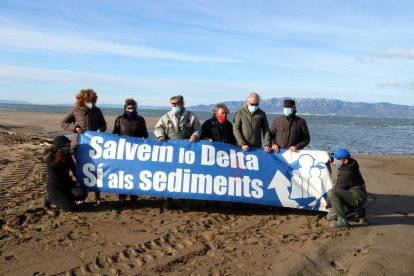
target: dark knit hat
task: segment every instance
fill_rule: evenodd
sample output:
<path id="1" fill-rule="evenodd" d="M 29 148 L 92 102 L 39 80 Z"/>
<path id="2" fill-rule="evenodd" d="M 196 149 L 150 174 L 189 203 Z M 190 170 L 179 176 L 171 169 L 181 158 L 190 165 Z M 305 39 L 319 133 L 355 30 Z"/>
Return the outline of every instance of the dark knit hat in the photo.
<path id="1" fill-rule="evenodd" d="M 70 140 L 65 136 L 59 136 L 55 137 L 53 144 L 53 148 L 54 150 L 58 150 L 65 146 L 66 146 L 67 143 L 70 143 Z"/>
<path id="2" fill-rule="evenodd" d="M 130 105 L 135 106 L 133 107 L 137 108 L 137 103 L 134 99 L 130 98 L 129 98 L 125 100 L 124 108 L 125 108 Z"/>
<path id="3" fill-rule="evenodd" d="M 295 101 L 291 99 L 287 99 L 285 100 L 284 101 L 284 107 L 291 107 L 295 106 Z"/>

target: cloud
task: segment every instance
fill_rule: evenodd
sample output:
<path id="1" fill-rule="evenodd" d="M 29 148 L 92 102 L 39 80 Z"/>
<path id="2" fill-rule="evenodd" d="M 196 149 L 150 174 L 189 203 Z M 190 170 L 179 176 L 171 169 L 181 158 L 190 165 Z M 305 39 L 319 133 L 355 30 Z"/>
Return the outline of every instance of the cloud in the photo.
<path id="1" fill-rule="evenodd" d="M 370 56 L 374 57 L 383 58 L 397 58 L 410 59 L 414 59 L 414 48 L 412 49 L 393 48 L 386 50 L 372 53 Z"/>
<path id="2" fill-rule="evenodd" d="M 384 83 L 377 84 L 376 87 L 379 88 L 385 89 L 386 88 L 405 89 L 414 89 L 414 81 L 410 81 L 400 82 L 392 80 L 393 81 L 388 81 Z"/>
<path id="3" fill-rule="evenodd" d="M 136 58 L 165 59 L 186 62 L 224 63 L 237 63 L 242 61 L 221 57 L 192 55 L 177 52 L 158 49 L 149 47 L 132 45 L 126 45 L 118 43 L 114 43 L 86 37 L 63 34 L 60 32 L 52 30 L 32 30 L 17 28 L 12 28 L 0 27 L 0 48 L 6 49 L 12 51 L 41 51 L 69 53 L 88 54 L 108 54 Z"/>

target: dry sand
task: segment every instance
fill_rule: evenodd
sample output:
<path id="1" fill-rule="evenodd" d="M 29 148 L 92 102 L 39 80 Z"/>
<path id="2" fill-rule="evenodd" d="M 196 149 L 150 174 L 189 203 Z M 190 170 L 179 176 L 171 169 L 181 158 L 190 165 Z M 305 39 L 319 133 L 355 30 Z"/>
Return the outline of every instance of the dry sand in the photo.
<path id="1" fill-rule="evenodd" d="M 89 197 L 82 211 L 75 213 L 65 213 L 55 209 L 44 209 L 43 204 L 46 188 L 45 150 L 54 136 L 63 133 L 58 124 L 64 114 L 0 112 L 0 274 L 11 275 L 27 275 L 62 274 L 69 275 L 98 274 L 150 275 L 159 274 L 186 275 L 414 275 L 414 156 L 355 156 L 358 160 L 370 194 L 367 209 L 368 224 L 358 224 L 346 229 L 332 230 L 321 213 L 288 209 L 245 205 L 217 207 L 195 206 L 187 212 L 177 209 L 160 213 L 161 200 L 157 198 L 141 198 L 137 206 L 118 207 L 116 195 L 104 194 L 104 205 L 95 206 Z M 147 119 L 148 127 L 152 127 L 157 119 Z M 108 117 L 109 129 L 113 127 L 114 118 Z"/>

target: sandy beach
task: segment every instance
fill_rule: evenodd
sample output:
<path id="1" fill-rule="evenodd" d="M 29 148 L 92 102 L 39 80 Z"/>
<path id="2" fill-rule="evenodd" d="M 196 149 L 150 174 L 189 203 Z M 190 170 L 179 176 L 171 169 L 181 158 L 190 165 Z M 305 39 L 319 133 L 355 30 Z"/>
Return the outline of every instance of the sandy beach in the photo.
<path id="1" fill-rule="evenodd" d="M 0 275 L 114 275 L 289 275 L 414 275 L 414 156 L 402 156 L 356 155 L 369 192 L 369 199 L 366 205 L 368 223 L 341 229 L 331 229 L 323 213 L 299 210 L 247 205 L 206 206 L 196 203 L 187 213 L 179 208 L 163 212 L 159 211 L 163 201 L 158 198 L 141 197 L 137 206 L 118 207 L 116 194 L 103 194 L 104 203 L 97 207 L 89 196 L 81 211 L 74 213 L 66 213 L 54 208 L 47 209 L 42 206 L 46 191 L 47 172 L 45 165 L 45 153 L 55 135 L 68 134 L 59 127 L 64 114 L 44 113 L 27 113 L 0 111 Z M 152 130 L 158 118 L 146 118 L 148 128 Z M 115 117 L 107 116 L 108 130 L 112 130 Z"/>

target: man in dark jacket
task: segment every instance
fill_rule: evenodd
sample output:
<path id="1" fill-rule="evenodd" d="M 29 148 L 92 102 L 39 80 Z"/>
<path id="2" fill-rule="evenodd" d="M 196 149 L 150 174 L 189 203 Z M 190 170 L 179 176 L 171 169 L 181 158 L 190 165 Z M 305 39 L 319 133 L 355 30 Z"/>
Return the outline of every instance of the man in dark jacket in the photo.
<path id="1" fill-rule="evenodd" d="M 290 99 L 284 100 L 284 115 L 275 119 L 274 120 L 270 129 L 271 134 L 272 138 L 272 148 L 275 152 L 279 152 L 281 148 L 290 150 L 294 152 L 299 149 L 302 149 L 310 143 L 310 137 L 307 125 L 305 120 L 297 116 L 296 115 L 296 108 L 295 101 Z"/>
<path id="2" fill-rule="evenodd" d="M 264 149 L 267 153 L 271 151 L 271 139 L 270 135 L 268 122 L 267 118 L 266 113 L 259 108 L 260 96 L 256 93 L 250 93 L 247 98 L 246 103 L 243 107 L 239 108 L 236 113 L 233 120 L 234 120 L 233 131 L 236 138 L 237 143 L 244 151 L 248 151 L 252 147 L 261 148 L 262 144 L 262 134 L 265 145 Z"/>
<path id="3" fill-rule="evenodd" d="M 358 162 L 352 158 L 348 150 L 343 148 L 341 148 L 331 156 L 334 160 L 335 165 L 339 171 L 336 183 L 334 187 L 328 191 L 328 196 L 327 209 L 333 208 L 332 209 L 338 221 L 330 226 L 334 228 L 337 228 L 349 226 L 349 223 L 347 219 L 347 214 L 348 214 L 363 206 L 367 198 L 367 193 L 364 180 L 360 172 Z"/>
<path id="4" fill-rule="evenodd" d="M 201 139 L 207 139 L 211 142 L 218 141 L 216 142 L 221 142 L 236 145 L 236 140 L 233 133 L 233 127 L 232 123 L 227 120 L 227 116 L 229 112 L 227 107 L 224 103 L 220 103 L 215 106 L 213 117 L 205 121 L 202 125 L 202 130 Z"/>

